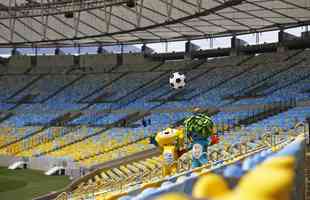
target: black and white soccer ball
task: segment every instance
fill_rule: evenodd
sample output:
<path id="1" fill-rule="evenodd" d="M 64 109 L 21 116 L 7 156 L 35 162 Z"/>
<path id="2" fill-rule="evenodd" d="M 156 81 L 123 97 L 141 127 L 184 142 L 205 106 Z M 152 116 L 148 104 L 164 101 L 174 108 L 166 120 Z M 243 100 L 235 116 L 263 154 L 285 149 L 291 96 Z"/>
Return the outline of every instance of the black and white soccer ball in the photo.
<path id="1" fill-rule="evenodd" d="M 186 77 L 185 75 L 178 72 L 173 72 L 175 73 L 171 74 L 169 81 L 171 88 L 176 89 L 180 89 L 185 87 L 186 83 L 185 81 Z"/>

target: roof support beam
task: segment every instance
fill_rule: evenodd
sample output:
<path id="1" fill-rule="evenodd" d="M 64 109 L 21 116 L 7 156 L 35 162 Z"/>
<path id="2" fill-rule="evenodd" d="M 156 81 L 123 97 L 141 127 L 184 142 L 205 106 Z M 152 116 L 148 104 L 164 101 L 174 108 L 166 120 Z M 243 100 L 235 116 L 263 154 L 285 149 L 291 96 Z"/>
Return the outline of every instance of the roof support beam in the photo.
<path id="1" fill-rule="evenodd" d="M 40 5 L 41 3 L 41 17 L 42 23 L 41 21 L 42 29 L 42 40 L 45 40 L 46 38 L 47 27 L 48 19 L 48 15 L 46 16 L 44 16 L 43 1 L 44 0 L 41 0 Z"/>
<path id="2" fill-rule="evenodd" d="M 171 4 L 171 8 L 172 6 L 175 10 L 176 9 L 181 12 L 185 13 L 186 14 L 188 15 L 192 14 L 190 13 L 189 12 L 185 10 L 175 6 Z M 206 34 L 206 33 L 194 27 L 184 23 L 181 23 L 184 25 L 196 31 L 197 32 L 204 34 Z M 227 30 L 226 28 L 220 25 L 219 25 L 212 23 L 209 21 L 199 18 L 201 20 L 208 23 L 221 28 L 225 30 Z M 191 5 L 188 2 L 184 1 L 183 3 L 184 3 Z M 163 0 L 158 0 L 161 1 Z"/>
<path id="3" fill-rule="evenodd" d="M 96 31 L 97 31 L 103 34 L 99 29 L 81 20 L 80 15 L 80 11 L 78 14 L 79 16 L 77 17 L 75 17 L 74 25 L 69 24 L 62 20 L 60 17 L 56 16 L 51 16 L 53 17 L 58 21 L 66 26 L 67 26 L 74 30 L 74 38 L 76 38 L 78 33 L 83 34 L 81 35 L 87 36 L 87 34 L 79 30 L 79 28 L 78 28 L 80 23 L 84 24 L 84 25 L 88 26 Z M 61 33 L 54 29 L 52 30 L 54 31 L 66 38 L 70 38 L 69 37 Z M 49 15 L 45 16 L 46 21 L 45 24 L 47 24 Z M 80 4 L 81 7 L 84 4 Z M 51 0 L 47 0 L 48 2 Z M 33 19 L 35 19 L 34 17 Z M 51 28 L 50 26 L 49 28 Z M 45 34 L 46 36 L 46 33 Z"/>
<path id="4" fill-rule="evenodd" d="M 14 33 L 15 23 L 15 19 L 11 19 L 13 20 L 10 20 L 10 41 L 13 42 L 14 40 Z"/>
<path id="5" fill-rule="evenodd" d="M 57 16 L 53 16 L 54 18 L 63 24 L 69 27 L 74 30 L 75 30 L 75 27 L 72 25 L 64 21 L 59 17 Z M 99 30 L 97 30 L 99 29 L 85 22 L 80 19 L 79 22 L 80 23 L 81 23 L 88 26 L 93 29 L 101 33 L 103 33 Z M 76 29 L 78 33 L 80 33 L 85 36 L 87 37 L 87 34 L 78 29 Z"/>
<path id="6" fill-rule="evenodd" d="M 228 31 L 229 30 L 225 27 L 219 24 L 217 24 L 208 20 L 200 18 L 198 19 L 200 20 L 207 23 L 212 25 L 223 29 L 224 30 Z M 183 9 L 177 7 L 173 7 L 176 9 L 188 15 L 189 15 L 191 14 L 187 11 Z M 192 3 L 187 1 L 188 0 L 184 0 L 183 3 L 194 6 L 196 5 Z M 189 26 L 196 31 L 201 33 L 205 34 L 207 34 L 203 32 L 196 28 L 192 26 Z M 201 7 L 201 11 L 203 11 L 202 9 Z"/>
<path id="7" fill-rule="evenodd" d="M 167 19 L 168 19 L 167 15 L 166 15 L 162 13 L 147 7 L 141 5 L 143 8 L 155 13 L 165 17 L 167 17 Z M 155 21 L 155 20 L 143 15 L 141 15 L 141 16 L 154 24 L 158 23 Z M 170 27 L 166 26 L 163 26 L 173 32 L 178 33 L 176 34 L 183 35 L 181 34 L 177 31 Z M 130 9 L 128 9 L 128 11 L 133 11 Z"/>
<path id="8" fill-rule="evenodd" d="M 132 33 L 136 31 L 145 31 L 153 29 L 160 27 L 165 27 L 172 31 L 173 31 L 180 34 L 181 33 L 176 30 L 171 30 L 171 27 L 168 25 L 181 24 L 189 20 L 209 15 L 213 13 L 217 13 L 219 11 L 232 6 L 237 5 L 245 1 L 246 0 L 229 0 L 219 5 L 214 7 L 207 10 L 203 10 L 202 12 L 189 15 L 189 16 L 182 17 L 168 21 L 161 22 L 157 22 L 153 24 L 144 26 L 142 27 L 136 28 L 120 31 L 109 32 L 100 34 L 96 34 L 81 36 L 73 39 L 78 40 L 105 37 L 110 37 L 116 35 L 128 34 Z M 48 41 L 37 40 L 32 42 L 34 43 L 50 42 L 49 43 L 64 41 L 71 40 L 74 38 L 66 39 L 68 38 L 62 38 L 60 39 L 52 39 Z M 182 34 L 181 36 L 172 37 L 176 40 L 181 37 L 186 38 L 186 36 Z M 15 43 L 18 44 L 26 44 L 26 42 L 21 42 L 23 43 Z M 142 8 L 146 8 L 145 6 Z M 135 40 L 131 40 L 131 42 L 133 41 Z"/>
<path id="9" fill-rule="evenodd" d="M 49 16 L 43 16 L 42 23 L 43 21 L 42 25 L 43 31 L 42 30 L 43 34 L 42 33 L 43 38 L 41 39 L 46 40 L 47 38 L 47 29 L 48 25 L 46 24 L 48 24 L 48 20 Z"/>
<path id="10" fill-rule="evenodd" d="M 32 25 L 27 23 L 27 22 L 22 21 L 22 19 L 17 19 L 19 18 L 15 19 L 20 23 L 22 24 L 27 28 L 38 35 L 39 36 L 43 36 L 43 35 L 40 31 L 35 29 L 35 27 L 31 26 Z"/>
<path id="11" fill-rule="evenodd" d="M 251 30 L 254 30 L 252 27 L 237 20 L 235 20 L 232 18 L 230 18 L 218 13 L 213 13 L 216 15 L 221 17 L 234 23 L 247 28 Z"/>
<path id="12" fill-rule="evenodd" d="M 171 18 L 173 4 L 173 0 L 166 0 L 165 2 L 167 6 L 167 20 L 168 22 Z M 169 3 L 167 2 L 170 1 Z"/>
<path id="13" fill-rule="evenodd" d="M 238 12 L 242 13 L 246 13 L 245 14 L 261 20 L 272 24 L 276 24 L 275 22 L 265 18 L 261 16 L 258 16 L 246 11 L 240 9 L 235 6 L 232 6 L 231 8 Z M 213 0 L 219 3 L 222 3 L 218 0 Z"/>
<path id="14" fill-rule="evenodd" d="M 135 27 L 140 27 L 141 23 L 141 18 L 144 4 L 144 0 L 141 0 L 140 3 L 139 7 L 137 3 L 136 7 L 137 19 L 137 26 Z"/>
<path id="15" fill-rule="evenodd" d="M 10 41 L 13 42 L 14 40 L 14 36 L 15 24 L 16 20 L 13 13 L 15 12 L 13 11 L 12 10 L 13 5 L 12 7 L 13 0 L 9 0 L 9 15 L 11 16 L 9 20 L 9 24 L 10 36 Z M 15 4 L 16 4 L 16 0 L 15 0 Z"/>
<path id="16" fill-rule="evenodd" d="M 91 11 L 86 12 L 88 13 L 102 21 L 105 21 L 105 19 L 104 19 Z M 110 26 L 119 30 L 123 30 L 121 28 L 111 23 L 110 22 Z M 130 35 L 132 35 L 134 37 L 138 38 L 140 40 L 142 39 L 140 38 L 136 35 L 134 33 L 130 33 Z M 118 18 L 119 18 L 118 16 L 113 14 L 114 13 L 109 13 L 110 16 L 113 17 L 111 16 Z M 119 41 L 114 37 L 112 36 L 110 37 L 116 41 Z M 122 18 L 119 19 L 121 19 L 126 22 L 126 20 Z"/>
<path id="17" fill-rule="evenodd" d="M 120 19 L 132 25 L 134 25 L 133 23 L 128 20 L 116 15 L 114 15 L 111 13 L 112 16 Z M 162 41 L 162 37 L 155 33 L 150 30 L 145 30 L 145 32 L 147 32 L 161 39 Z M 141 18 L 143 18 L 147 20 L 152 22 L 153 23 L 155 22 L 151 19 L 145 16 L 141 13 Z M 124 8 L 128 10 L 130 12 L 134 12 L 133 10 L 129 9 L 128 8 L 124 6 Z M 141 6 L 142 8 L 146 8 L 142 5 Z M 138 26 L 137 28 L 139 28 Z"/>
<path id="18" fill-rule="evenodd" d="M 15 23 L 16 23 L 15 21 L 17 21 L 22 24 L 27 28 L 38 35 L 41 36 L 44 34 L 40 33 L 41 32 L 37 30 L 32 26 L 28 24 L 29 23 L 23 21 L 23 20 L 18 18 L 12 17 L 10 20 L 10 26 L 9 26 L 11 37 L 13 37 L 12 34 L 14 34 L 14 31 L 18 36 L 18 34 L 15 30 Z M 14 21 L 13 26 L 14 24 L 14 29 L 11 29 L 11 21 L 12 23 L 11 19 L 12 19 L 16 20 Z M 12 13 L 9 9 L 9 7 L 6 7 L 7 9 L 8 14 L 10 14 L 10 12 Z M 11 42 L 12 42 L 12 39 L 8 40 Z M 11 15 L 15 16 L 14 14 Z"/>
<path id="19" fill-rule="evenodd" d="M 48 25 L 48 21 L 49 17 L 47 16 L 45 16 L 44 19 L 42 27 L 46 26 L 45 27 L 44 29 L 43 27 L 43 37 L 46 41 L 47 37 L 47 28 L 53 31 L 59 35 L 69 40 L 69 38 L 58 30 Z M 39 20 L 34 17 L 30 18 L 38 23 L 42 24 L 42 21 Z"/>
<path id="20" fill-rule="evenodd" d="M 30 42 L 30 40 L 26 38 L 21 34 L 17 32 L 15 32 L 17 31 L 13 29 L 14 33 L 18 36 L 24 40 L 26 41 L 24 42 Z M 0 20 L 0 25 L 1 25 L 6 28 L 6 29 L 10 31 L 10 27 L 3 23 L 2 24 Z M 9 43 L 14 43 L 9 39 L 7 39 L 11 42 Z"/>
<path id="21" fill-rule="evenodd" d="M 267 10 L 271 12 L 282 16 L 283 17 L 290 19 L 294 21 L 299 22 L 299 20 L 297 18 L 289 16 L 285 14 L 275 10 L 276 9 L 269 8 L 253 2 L 247 1 L 249 0 L 244 0 L 245 2 L 250 4 L 256 6 L 265 10 Z"/>
<path id="22" fill-rule="evenodd" d="M 106 6 L 106 2 L 104 5 L 105 18 L 106 28 L 106 33 L 109 33 L 110 29 L 111 19 L 112 7 L 109 7 L 109 12 L 107 11 L 108 7 Z"/>
<path id="23" fill-rule="evenodd" d="M 44 14 L 45 15 L 55 15 L 64 14 L 68 12 L 78 12 L 92 10 L 104 7 L 104 3 L 108 7 L 118 6 L 124 4 L 128 2 L 128 0 L 100 0 L 102 1 L 96 0 L 87 0 L 87 4 L 86 2 L 85 4 L 83 0 L 75 0 L 76 4 L 82 4 L 82 6 L 81 7 L 77 6 L 72 6 L 72 1 L 66 0 L 45 0 L 43 4 Z M 33 0 L 30 1 L 32 2 L 36 2 L 30 5 L 24 4 L 15 5 L 14 7 L 15 13 L 15 18 L 19 18 L 40 17 L 42 14 L 41 9 L 42 5 L 39 3 Z M 0 10 L 0 19 L 8 19 L 12 17 L 4 10 Z"/>
<path id="24" fill-rule="evenodd" d="M 136 27 L 136 24 L 127 19 L 120 16 L 112 13 L 113 12 L 108 12 L 109 16 L 110 14 L 112 18 L 113 17 L 123 21 L 135 27 Z M 91 11 L 88 11 L 88 13 L 102 21 L 105 22 L 105 19 L 103 17 L 99 16 Z M 162 38 L 160 36 L 152 32 L 146 30 L 146 32 L 147 32 L 158 38 Z M 110 25 L 113 27 L 118 29 L 119 30 L 123 30 L 119 27 L 118 27 L 111 23 Z M 140 41 L 142 41 L 142 39 L 138 37 L 138 36 L 133 33 L 130 34 L 133 36 L 139 38 Z M 127 11 L 132 11 L 132 12 L 134 11 L 130 9 Z M 141 17 L 143 17 L 142 12 L 141 13 Z M 102 10 L 101 8 L 100 10 Z"/>
<path id="25" fill-rule="evenodd" d="M 77 17 L 75 17 L 75 22 L 74 31 L 75 29 L 74 34 L 74 38 L 77 37 L 78 32 L 79 28 L 80 18 L 80 12 L 78 12 L 77 15 Z"/>
<path id="26" fill-rule="evenodd" d="M 74 38 L 77 37 L 79 27 L 80 21 L 80 16 L 81 12 L 79 10 L 79 13 L 78 11 L 76 15 L 78 16 L 75 16 L 74 21 L 75 19 L 74 32 Z M 80 6 L 82 5 L 81 3 Z"/>
<path id="27" fill-rule="evenodd" d="M 232 22 L 237 24 L 241 26 L 243 26 L 252 30 L 252 27 L 249 26 L 236 20 L 232 19 L 228 17 L 226 17 L 218 13 L 215 12 L 212 14 L 217 15 L 227 20 L 232 21 Z M 220 4 L 222 4 L 222 2 L 217 0 L 213 0 Z M 194 6 L 195 5 L 186 1 L 185 2 L 187 3 Z M 232 7 L 235 5 L 230 6 Z M 228 30 L 227 27 L 226 30 Z M 210 23 L 209 20 L 208 22 Z M 238 3 L 237 5 L 239 5 Z"/>
<path id="28" fill-rule="evenodd" d="M 197 11 L 198 13 L 201 12 L 202 6 L 202 0 L 197 0 Z"/>
<path id="29" fill-rule="evenodd" d="M 0 34 L 0 38 L 7 42 L 7 43 L 11 43 L 11 41 L 7 38 Z M 1 27 L 0 30 L 1 32 Z"/>
<path id="30" fill-rule="evenodd" d="M 302 9 L 310 11 L 310 8 L 308 7 L 301 6 L 290 1 L 284 0 L 279 0 L 279 1 L 284 3 L 288 5 L 289 5 Z"/>

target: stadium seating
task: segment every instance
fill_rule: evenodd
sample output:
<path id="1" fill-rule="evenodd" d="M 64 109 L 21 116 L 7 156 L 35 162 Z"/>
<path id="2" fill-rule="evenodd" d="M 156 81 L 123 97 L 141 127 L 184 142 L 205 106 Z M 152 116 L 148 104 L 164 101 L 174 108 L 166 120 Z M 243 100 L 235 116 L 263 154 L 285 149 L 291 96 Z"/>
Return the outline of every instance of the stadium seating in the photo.
<path id="1" fill-rule="evenodd" d="M 77 184 L 64 194 L 73 199 L 85 198 L 108 199 L 147 199 L 151 197 L 157 197 L 169 192 L 182 192 L 189 196 L 191 190 L 196 191 L 190 185 L 202 175 L 211 171 L 219 174 L 228 180 L 239 179 L 249 172 L 249 180 L 259 179 L 255 174 L 255 167 L 262 165 L 275 155 L 295 156 L 301 147 L 300 137 L 296 138 L 297 133 L 296 124 L 306 121 L 310 114 L 308 91 L 310 75 L 308 68 L 310 50 L 294 50 L 281 53 L 265 53 L 253 56 L 234 56 L 212 59 L 169 61 L 152 61 L 144 59 L 140 54 L 131 54 L 120 66 L 111 55 L 107 56 L 106 65 L 100 66 L 100 60 L 106 57 L 87 55 L 80 58 L 85 67 L 81 68 L 71 67 L 73 57 L 61 56 L 66 66 L 48 56 L 38 58 L 39 67 L 32 67 L 26 57 L 16 61 L 20 67 L 10 68 L 11 76 L 5 76 L 0 82 L 13 87 L 5 87 L 0 83 L 0 108 L 6 111 L 0 113 L 1 130 L 0 141 L 0 155 L 41 158 L 70 161 L 80 167 L 96 171 L 79 179 Z M 153 151 L 156 147 L 150 143 L 150 136 L 166 127 L 178 124 L 185 118 L 194 114 L 194 107 L 206 108 L 216 125 L 221 143 L 208 147 L 209 164 L 198 169 L 190 169 L 190 156 L 186 156 L 179 161 L 178 174 L 170 177 L 162 177 L 161 168 L 161 160 L 158 156 L 134 160 L 129 159 L 144 152 Z M 183 90 L 172 90 L 168 83 L 169 75 L 175 71 L 185 73 L 187 85 Z M 126 163 L 108 168 L 101 167 L 127 158 Z M 293 147 L 286 145 L 295 139 Z M 270 134 L 276 134 L 275 139 Z"/>
<path id="2" fill-rule="evenodd" d="M 135 141 L 148 136 L 193 114 L 187 109 L 194 106 L 207 107 L 258 105 L 262 104 L 271 105 L 277 102 L 300 101 L 307 100 L 308 96 L 306 90 L 309 84 L 307 67 L 309 50 L 295 50 L 281 53 L 266 53 L 255 56 L 235 56 L 203 60 L 158 62 L 152 61 L 147 61 L 135 54 L 122 65 L 118 66 L 112 59 L 101 69 L 98 63 L 105 56 L 96 59 L 93 55 L 85 55 L 82 59 L 85 66 L 93 68 L 85 70 L 67 67 L 61 68 L 58 62 L 49 57 L 39 57 L 40 67 L 34 68 L 29 67 L 9 69 L 17 76 L 7 77 L 1 80 L 12 86 L 0 89 L 1 97 L 5 103 L 0 104 L 2 109 L 11 109 L 12 115 L 7 116 L 3 113 L 3 126 L 8 128 L 11 123 L 21 127 L 1 136 L 0 143 L 0 154 L 14 154 L 20 156 L 42 156 L 61 157 L 65 154 L 68 158 L 89 166 L 107 161 L 105 157 L 99 158 L 108 148 L 112 153 L 114 148 L 120 150 L 126 146 L 132 146 Z M 309 116 L 308 109 L 300 108 L 294 106 L 266 116 L 248 127 L 247 129 L 265 128 L 274 125 L 284 128 L 289 128 L 299 121 L 303 121 Z M 213 118 L 217 125 L 227 131 L 235 126 L 241 126 L 240 122 L 265 112 L 266 109 L 257 108 L 248 110 L 218 112 Z M 104 128 L 107 126 L 119 123 L 131 113 L 142 108 L 151 113 L 146 117 L 151 120 L 151 124 L 146 127 L 142 127 L 142 118 L 133 120 L 129 125 L 141 126 L 137 128 Z M 172 71 L 180 71 L 186 74 L 188 84 L 183 91 L 172 91 L 167 83 L 168 77 Z M 72 112 L 82 112 L 68 121 L 59 119 L 59 116 Z M 26 79 L 28 75 L 18 75 L 18 74 L 30 68 L 31 79 L 24 86 L 20 80 Z M 118 145 L 113 145 L 114 140 L 106 141 L 106 135 L 114 135 L 117 140 Z M 72 61 L 70 57 L 64 59 L 69 65 Z M 131 131 L 133 136 L 122 137 Z M 120 111 L 119 113 L 109 113 L 109 110 Z M 57 67 L 53 69 L 50 63 L 54 63 Z M 293 110 L 303 109 L 302 113 Z M 146 144 L 142 149 L 149 148 Z M 161 112 L 151 112 L 157 109 Z M 13 104 L 20 102 L 17 107 Z M 80 149 L 76 153 L 73 149 Z M 118 133 L 127 133 L 119 136 Z M 29 62 L 21 60 L 17 62 Z M 67 128 L 60 126 L 72 126 Z M 54 125 L 56 127 L 46 128 Z"/>
<path id="3" fill-rule="evenodd" d="M 85 197 L 89 194 L 95 194 L 96 198 L 101 199 L 107 199 L 119 197 L 134 199 L 149 199 L 170 192 L 184 192 L 188 195 L 193 190 L 193 195 L 203 194 L 203 191 L 196 189 L 192 187 L 192 183 L 199 176 L 203 176 L 211 171 L 217 171 L 225 177 L 225 179 L 238 178 L 238 179 L 250 170 L 263 163 L 262 165 L 276 166 L 279 161 L 279 167 L 287 161 L 292 162 L 285 158 L 284 160 L 278 159 L 275 160 L 276 163 L 271 162 L 273 157 L 284 156 L 294 156 L 298 157 L 303 145 L 303 135 L 299 136 L 293 140 L 284 135 L 278 138 L 276 145 L 271 148 L 262 143 L 261 146 L 257 146 L 246 150 L 241 153 L 238 151 L 220 158 L 221 162 L 217 160 L 211 164 L 211 170 L 203 169 L 187 172 L 186 167 L 184 173 L 179 174 L 175 177 L 166 177 L 162 179 L 160 171 L 161 162 L 159 158 L 155 157 L 110 169 L 98 171 L 90 178 L 89 176 L 76 186 L 70 195 L 74 198 L 80 198 Z M 232 134 L 224 136 L 226 141 L 231 141 L 242 142 L 242 138 L 247 139 L 249 135 L 245 134 L 237 136 Z M 239 159 L 243 160 L 246 157 L 241 166 L 233 164 Z M 213 149 L 220 149 L 224 147 L 214 146 L 209 149 L 210 154 Z M 257 173 L 254 169 L 250 174 Z M 251 175 L 246 175 L 245 179 Z M 136 188 L 134 184 L 138 184 Z M 182 167 L 179 171 L 182 172 Z M 222 170 L 215 170 L 222 168 Z M 210 165 L 205 167 L 210 167 Z"/>
<path id="4" fill-rule="evenodd" d="M 160 176 L 161 172 L 161 160 L 157 157 L 153 157 L 147 159 L 132 163 L 122 165 L 117 168 L 107 170 L 103 170 L 96 172 L 96 175 L 92 178 L 80 183 L 77 187 L 72 193 L 73 197 L 84 196 L 86 191 L 92 190 L 93 191 L 97 191 L 101 189 L 105 186 L 116 184 L 118 181 L 122 181 L 129 185 L 133 183 L 130 182 L 140 178 L 142 173 L 145 173 L 142 176 L 146 181 L 150 176 Z"/>

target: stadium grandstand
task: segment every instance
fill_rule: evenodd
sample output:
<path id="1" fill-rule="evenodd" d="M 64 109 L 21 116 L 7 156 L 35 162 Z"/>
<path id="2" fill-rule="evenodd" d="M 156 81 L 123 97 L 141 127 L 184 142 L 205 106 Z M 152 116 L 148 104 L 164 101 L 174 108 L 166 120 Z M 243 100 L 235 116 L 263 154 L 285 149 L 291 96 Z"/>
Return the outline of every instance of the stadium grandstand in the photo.
<path id="1" fill-rule="evenodd" d="M 310 168 L 309 135 L 310 113 L 310 33 L 308 29 L 310 22 L 310 1 L 306 0 L 1 0 L 0 5 L 0 200 L 173 200 L 207 199 L 212 200 L 310 200 Z M 190 120 L 202 116 L 211 120 L 207 122 L 209 136 L 198 140 L 209 143 L 203 153 L 206 158 L 201 166 L 193 166 L 197 159 L 194 132 L 187 127 Z M 169 150 L 178 149 L 177 157 L 167 169 L 167 160 L 174 159 L 165 155 L 165 147 L 159 146 L 158 135 L 169 135 L 168 129 L 180 135 L 167 145 Z M 205 125 L 199 121 L 197 132 Z M 159 50 L 158 46 L 164 46 L 165 50 Z M 182 46 L 180 52 L 176 45 Z"/>

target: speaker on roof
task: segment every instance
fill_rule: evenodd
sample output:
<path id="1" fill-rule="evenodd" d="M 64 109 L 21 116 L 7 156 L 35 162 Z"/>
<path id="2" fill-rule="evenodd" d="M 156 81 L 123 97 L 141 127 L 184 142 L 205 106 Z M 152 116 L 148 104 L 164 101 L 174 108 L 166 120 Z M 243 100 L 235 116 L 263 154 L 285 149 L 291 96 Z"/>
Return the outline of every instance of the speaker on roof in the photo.
<path id="1" fill-rule="evenodd" d="M 97 54 L 100 54 L 107 53 L 107 49 L 106 51 L 102 46 L 99 46 L 97 50 Z"/>
<path id="2" fill-rule="evenodd" d="M 127 4 L 126 5 L 130 8 L 132 8 L 136 6 L 136 0 L 128 0 Z"/>
<path id="3" fill-rule="evenodd" d="M 200 49 L 200 46 L 197 45 L 189 41 L 185 43 L 185 52 L 188 53 L 196 51 Z"/>
<path id="4" fill-rule="evenodd" d="M 54 52 L 56 56 L 57 55 L 65 55 L 65 54 L 60 48 L 56 48 Z"/>
<path id="5" fill-rule="evenodd" d="M 143 127 L 146 127 L 147 125 L 147 123 L 145 119 L 143 119 L 142 122 Z"/>
<path id="6" fill-rule="evenodd" d="M 149 55 L 155 52 L 154 51 L 152 48 L 151 48 L 147 46 L 145 45 L 147 44 L 143 44 L 141 48 L 141 52 L 145 55 Z"/>
<path id="7" fill-rule="evenodd" d="M 13 48 L 11 52 L 11 55 L 16 56 L 21 55 L 20 51 L 19 51 L 15 48 Z"/>
<path id="8" fill-rule="evenodd" d="M 73 18 L 74 17 L 74 13 L 72 12 L 67 12 L 64 14 L 65 18 Z"/>

